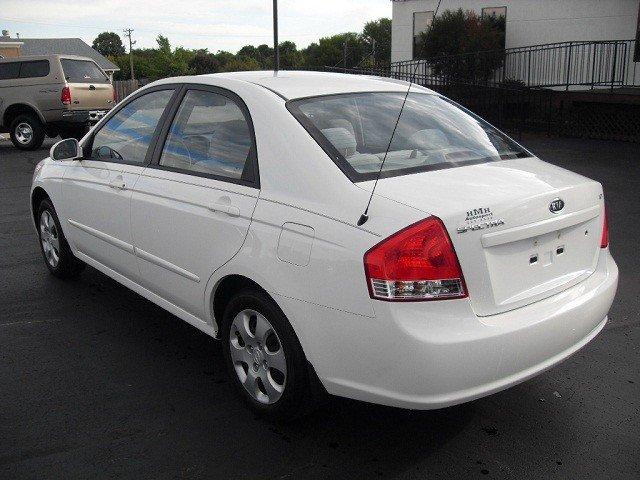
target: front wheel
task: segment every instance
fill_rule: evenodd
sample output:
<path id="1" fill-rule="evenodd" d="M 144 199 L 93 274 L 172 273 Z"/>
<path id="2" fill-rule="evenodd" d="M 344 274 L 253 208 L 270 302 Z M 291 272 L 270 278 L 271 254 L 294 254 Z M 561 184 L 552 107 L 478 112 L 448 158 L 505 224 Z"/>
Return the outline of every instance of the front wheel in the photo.
<path id="1" fill-rule="evenodd" d="M 237 390 L 251 408 L 260 414 L 283 420 L 295 418 L 301 413 L 308 390 L 309 381 L 304 354 L 296 336 L 286 317 L 272 299 L 262 292 L 249 290 L 236 295 L 229 303 L 224 313 L 221 336 L 224 347 L 224 354 L 229 374 Z"/>
<path id="2" fill-rule="evenodd" d="M 65 279 L 76 277 L 84 268 L 85 264 L 74 256 L 63 233 L 55 210 L 50 200 L 45 198 L 40 204 L 37 215 L 38 223 L 38 228 L 41 250 L 43 256 L 47 267 L 54 276 Z"/>

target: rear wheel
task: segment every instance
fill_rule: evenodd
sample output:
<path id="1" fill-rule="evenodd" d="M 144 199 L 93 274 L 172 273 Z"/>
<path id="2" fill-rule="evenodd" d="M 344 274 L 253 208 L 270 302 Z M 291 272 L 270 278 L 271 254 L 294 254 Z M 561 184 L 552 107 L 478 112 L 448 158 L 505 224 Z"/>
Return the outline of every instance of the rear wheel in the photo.
<path id="1" fill-rule="evenodd" d="M 286 317 L 272 299 L 262 292 L 249 290 L 236 295 L 230 302 L 225 310 L 221 334 L 228 371 L 234 385 L 247 404 L 255 411 L 270 417 L 284 420 L 294 418 L 301 413 L 305 398 L 308 392 L 309 379 L 304 354 L 296 336 Z"/>
<path id="2" fill-rule="evenodd" d="M 40 204 L 37 217 L 38 221 L 38 228 L 41 250 L 47 267 L 51 273 L 57 277 L 65 279 L 75 277 L 84 269 L 85 264 L 79 260 L 74 256 L 62 231 L 57 215 L 53 206 L 49 199 L 45 199 Z"/>
<path id="3" fill-rule="evenodd" d="M 10 129 L 10 135 L 13 145 L 17 148 L 23 150 L 33 150 L 41 147 L 44 141 L 45 135 L 45 131 L 44 126 L 40 120 L 33 114 L 20 114 L 11 122 Z"/>

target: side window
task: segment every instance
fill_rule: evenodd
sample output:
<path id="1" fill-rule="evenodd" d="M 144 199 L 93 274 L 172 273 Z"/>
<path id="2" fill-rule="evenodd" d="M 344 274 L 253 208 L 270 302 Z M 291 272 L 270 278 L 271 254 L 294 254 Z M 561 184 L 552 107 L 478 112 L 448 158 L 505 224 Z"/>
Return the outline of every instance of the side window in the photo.
<path id="1" fill-rule="evenodd" d="M 20 62 L 8 62 L 6 63 L 0 63 L 0 80 L 14 79 L 18 77 L 20 69 Z"/>
<path id="2" fill-rule="evenodd" d="M 150 143 L 159 121 L 175 90 L 160 90 L 143 95 L 131 101 L 106 122 L 94 136 L 92 143 L 90 158 L 95 160 L 112 161 L 122 161 L 143 164 Z"/>
<path id="3" fill-rule="evenodd" d="M 215 93 L 206 91 L 190 90 L 185 96 L 172 124 L 165 143 L 159 164 L 170 168 L 239 180 L 254 181 L 252 155 L 252 133 L 242 110 L 231 98 Z"/>
<path id="4" fill-rule="evenodd" d="M 50 69 L 49 60 L 40 60 L 38 61 L 32 61 L 22 62 L 20 70 L 20 78 L 31 78 L 46 77 L 49 73 Z"/>

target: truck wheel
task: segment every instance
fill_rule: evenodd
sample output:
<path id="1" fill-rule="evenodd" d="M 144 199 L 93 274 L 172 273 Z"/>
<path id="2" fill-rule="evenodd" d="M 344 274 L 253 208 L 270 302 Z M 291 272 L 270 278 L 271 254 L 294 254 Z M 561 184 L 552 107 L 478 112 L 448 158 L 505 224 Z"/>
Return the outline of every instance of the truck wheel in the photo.
<path id="1" fill-rule="evenodd" d="M 13 145 L 17 148 L 23 150 L 34 150 L 40 148 L 44 142 L 45 134 L 44 126 L 37 117 L 32 114 L 21 114 L 14 119 L 10 126 L 10 135 Z"/>

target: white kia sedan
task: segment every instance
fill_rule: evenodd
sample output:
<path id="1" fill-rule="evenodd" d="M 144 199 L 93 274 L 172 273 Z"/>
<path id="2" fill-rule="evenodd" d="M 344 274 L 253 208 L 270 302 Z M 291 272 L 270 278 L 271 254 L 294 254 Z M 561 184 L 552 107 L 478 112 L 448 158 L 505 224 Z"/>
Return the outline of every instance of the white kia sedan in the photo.
<path id="1" fill-rule="evenodd" d="M 482 119 L 429 89 L 383 78 L 304 72 L 246 72 L 161 80 L 135 92 L 104 117 L 79 143 L 71 138 L 56 144 L 35 170 L 31 195 L 33 217 L 48 270 L 60 278 L 72 277 L 90 265 L 206 333 L 221 340 L 230 376 L 238 391 L 255 410 L 274 416 L 294 415 L 321 386 L 331 394 L 393 406 L 416 409 L 439 408 L 475 399 L 517 384 L 562 361 L 592 340 L 603 328 L 617 288 L 618 269 L 608 250 L 608 228 L 601 184 L 542 161 Z"/>

